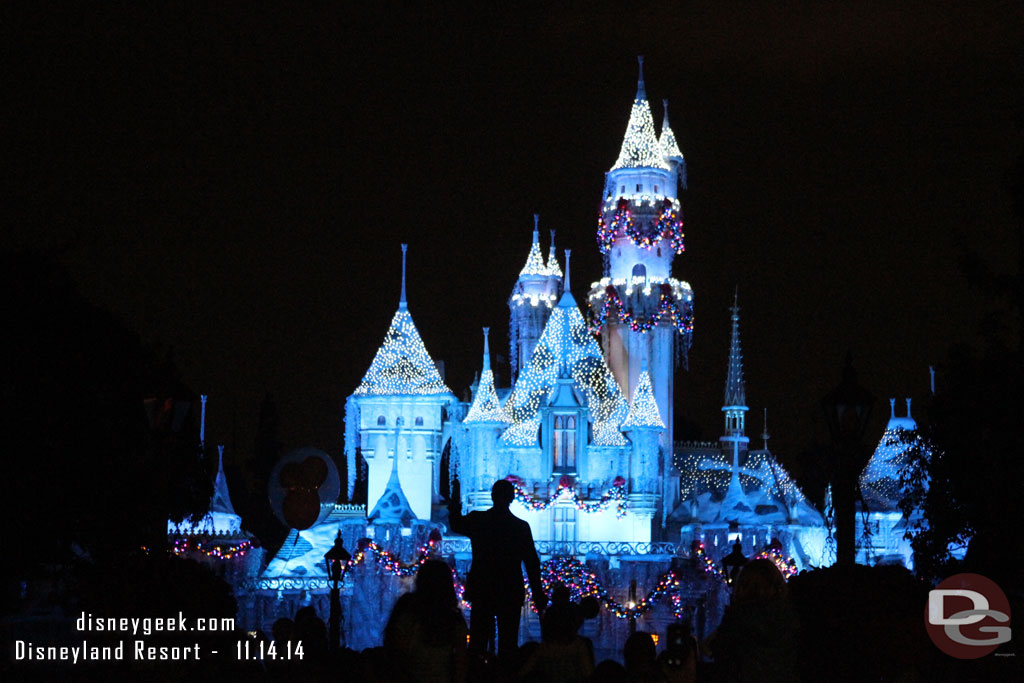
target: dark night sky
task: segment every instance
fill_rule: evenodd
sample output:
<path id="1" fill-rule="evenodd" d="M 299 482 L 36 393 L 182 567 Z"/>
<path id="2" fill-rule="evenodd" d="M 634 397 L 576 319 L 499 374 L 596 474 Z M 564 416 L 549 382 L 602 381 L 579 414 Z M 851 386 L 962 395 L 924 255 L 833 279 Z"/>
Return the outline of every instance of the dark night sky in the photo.
<path id="1" fill-rule="evenodd" d="M 752 433 L 760 431 L 760 409 L 768 406 L 774 448 L 786 459 L 824 433 L 818 401 L 838 380 L 845 351 L 852 350 L 864 384 L 879 397 L 873 434 L 881 429 L 890 395 L 925 397 L 928 364 L 941 362 L 951 342 L 970 340 L 989 301 L 966 285 L 956 262 L 969 247 L 999 270 L 1012 269 L 1019 245 L 1005 178 L 1023 149 L 1024 18 L 1019 3 L 795 3 L 715 7 L 679 2 L 600 9 L 560 6 L 541 14 L 401 8 L 381 3 L 340 3 L 323 16 L 257 3 L 146 10 L 129 3 L 35 9 L 36 15 L 9 17 L 4 194 L 11 198 L 5 247 L 64 246 L 62 258 L 88 298 L 116 314 L 151 343 L 171 347 L 190 387 L 210 395 L 209 432 L 244 456 L 251 449 L 258 404 L 268 390 L 278 403 L 284 443 L 342 452 L 342 404 L 368 366 L 398 302 L 401 241 L 410 243 L 409 306 L 432 357 L 446 361 L 448 384 L 460 395 L 479 366 L 482 325 L 493 327 L 493 350 L 507 349 L 508 296 L 527 255 L 534 211 L 563 247 L 571 247 L 576 300 L 602 272 L 593 230 L 604 175 L 617 156 L 635 88 L 635 54 L 644 53 L 648 95 L 660 124 L 662 97 L 670 99 L 672 125 L 688 162 L 687 252 L 675 260 L 674 273 L 694 288 L 696 323 L 689 372 L 679 371 L 679 411 L 717 439 L 728 342 L 728 304 L 739 287 Z"/>

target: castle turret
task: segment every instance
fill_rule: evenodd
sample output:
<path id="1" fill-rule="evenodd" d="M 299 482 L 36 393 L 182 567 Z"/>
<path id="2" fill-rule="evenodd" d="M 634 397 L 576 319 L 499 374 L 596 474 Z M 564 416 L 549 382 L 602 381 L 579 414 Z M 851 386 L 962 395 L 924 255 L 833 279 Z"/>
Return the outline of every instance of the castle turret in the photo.
<path id="1" fill-rule="evenodd" d="M 653 394 L 667 426 L 660 437 L 659 475 L 663 481 L 664 513 L 672 509 L 678 500 L 677 476 L 672 464 L 674 374 L 677 358 L 685 359 L 691 340 L 693 294 L 689 284 L 672 278 L 673 258 L 684 251 L 681 210 L 676 191 L 683 159 L 670 128 L 663 132 L 663 141 L 658 140 L 644 82 L 641 56 L 637 90 L 619 156 L 606 177 L 598 225 L 598 245 L 605 258 L 604 278 L 593 284 L 589 297 L 591 330 L 600 333 L 603 351 L 617 382 L 631 400 L 641 377 L 641 363 L 646 359 L 650 372 Z"/>
<path id="2" fill-rule="evenodd" d="M 546 265 L 539 244 L 539 216 L 535 213 L 533 239 L 526 263 L 521 271 L 509 300 L 510 316 L 510 352 L 511 382 L 515 382 L 519 373 L 527 364 L 553 307 L 558 300 L 561 278 L 561 272 L 552 252 Z M 554 243 L 554 235 L 552 231 L 552 251 Z"/>
<path id="3" fill-rule="evenodd" d="M 460 474 L 463 486 L 467 490 L 477 489 L 487 491 L 495 479 L 505 476 L 508 472 L 498 472 L 495 449 L 496 441 L 509 422 L 496 393 L 490 359 L 488 338 L 489 328 L 485 327 L 482 372 L 467 415 L 463 422 L 468 429 L 471 450 L 476 456 L 463 464 L 463 470 Z"/>
<path id="4" fill-rule="evenodd" d="M 408 309 L 405 282 L 406 245 L 403 244 L 402 288 L 399 304 L 383 342 L 359 386 L 346 402 L 346 451 L 350 475 L 348 492 L 351 496 L 357 454 L 361 454 L 367 464 L 367 500 L 371 505 L 382 497 L 396 467 L 391 458 L 402 458 L 401 467 L 404 493 L 416 518 L 431 519 L 431 505 L 439 500 L 440 461 L 443 448 L 442 438 L 446 411 L 458 401 L 445 383 L 424 345 Z"/>

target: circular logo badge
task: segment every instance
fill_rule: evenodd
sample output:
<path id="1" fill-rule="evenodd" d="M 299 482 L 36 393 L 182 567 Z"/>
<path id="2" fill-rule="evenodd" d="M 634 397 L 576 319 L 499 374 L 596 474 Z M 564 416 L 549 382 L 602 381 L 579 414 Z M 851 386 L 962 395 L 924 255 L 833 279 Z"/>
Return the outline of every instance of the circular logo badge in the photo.
<path id="1" fill-rule="evenodd" d="M 990 654 L 1001 644 L 1009 641 L 1011 636 L 1009 603 L 1005 594 L 995 582 L 978 574 L 965 573 L 952 576 L 942 581 L 934 590 L 930 591 L 925 612 L 925 622 L 928 635 L 938 648 L 950 656 L 963 659 L 974 659 Z"/>

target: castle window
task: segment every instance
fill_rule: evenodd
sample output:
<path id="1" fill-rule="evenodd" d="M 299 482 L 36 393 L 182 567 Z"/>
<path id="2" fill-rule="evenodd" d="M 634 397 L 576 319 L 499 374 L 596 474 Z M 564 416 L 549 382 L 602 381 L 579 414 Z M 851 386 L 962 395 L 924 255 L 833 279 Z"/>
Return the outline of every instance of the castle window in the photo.
<path id="1" fill-rule="evenodd" d="M 415 419 L 415 426 L 423 426 L 424 422 L 423 417 L 418 415 Z"/>
<path id="2" fill-rule="evenodd" d="M 386 425 L 386 420 L 385 416 L 381 415 L 377 417 L 377 424 L 378 426 L 382 426 Z"/>
<path id="3" fill-rule="evenodd" d="M 633 278 L 637 278 L 646 279 L 646 268 L 644 264 L 637 264 L 633 266 L 632 273 Z"/>
<path id="4" fill-rule="evenodd" d="M 624 183 L 621 187 L 621 194 L 625 194 L 625 186 Z"/>
<path id="5" fill-rule="evenodd" d="M 641 192 L 643 188 L 643 185 L 641 184 L 637 184 L 636 186 L 636 190 L 637 192 Z"/>
<path id="6" fill-rule="evenodd" d="M 658 247 L 657 248 L 657 257 L 661 257 L 661 250 L 660 246 Z"/>
<path id="7" fill-rule="evenodd" d="M 575 470 L 576 464 L 576 440 L 575 436 L 576 424 L 576 419 L 574 415 L 555 415 L 553 426 L 553 466 L 556 471 Z"/>
<path id="8" fill-rule="evenodd" d="M 654 193 L 657 194 L 658 192 L 658 185 L 654 185 Z"/>
<path id="9" fill-rule="evenodd" d="M 396 426 L 400 426 L 404 425 L 404 417 L 400 416 L 396 418 Z"/>

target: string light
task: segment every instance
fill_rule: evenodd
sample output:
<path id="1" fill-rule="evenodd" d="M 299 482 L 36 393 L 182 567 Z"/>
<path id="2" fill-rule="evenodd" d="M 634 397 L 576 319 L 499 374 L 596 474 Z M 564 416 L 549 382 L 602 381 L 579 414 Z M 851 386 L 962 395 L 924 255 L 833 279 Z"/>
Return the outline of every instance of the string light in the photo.
<path id="1" fill-rule="evenodd" d="M 629 427 L 648 427 L 665 429 L 665 425 L 661 418 L 653 392 L 649 372 L 643 371 L 640 376 L 635 392 L 633 401 L 626 419 L 622 424 L 623 431 Z"/>
<path id="2" fill-rule="evenodd" d="M 647 99 L 638 97 L 634 100 L 627 129 L 618 158 L 611 171 L 623 168 L 651 168 L 665 170 L 671 170 L 663 157 L 663 150 L 656 137 L 651 109 Z"/>
<path id="3" fill-rule="evenodd" d="M 464 424 L 479 423 L 491 423 L 495 422 L 508 424 L 509 420 L 501 406 L 495 391 L 493 373 L 490 367 L 485 367 L 481 375 L 480 381 L 467 416 L 464 420 Z"/>
<path id="4" fill-rule="evenodd" d="M 791 558 L 784 557 L 779 549 L 775 547 L 770 547 L 758 554 L 752 559 L 767 559 L 773 562 L 787 581 L 798 573 L 795 560 Z"/>
<path id="5" fill-rule="evenodd" d="M 588 333 L 586 324 L 571 295 L 555 308 L 546 324 L 528 365 L 520 375 L 512 392 L 506 401 L 504 409 L 512 423 L 502 436 L 504 444 L 518 446 L 536 446 L 540 422 L 539 409 L 560 376 L 571 376 L 585 397 L 593 424 L 593 444 L 600 445 L 620 446 L 626 443 L 619 429 L 628 411 L 628 407 L 595 339 Z"/>
<path id="6" fill-rule="evenodd" d="M 426 395 L 451 393 L 450 389 L 445 385 L 433 361 L 425 348 L 411 316 L 407 310 L 398 309 L 395 314 L 381 346 L 378 350 L 370 367 L 354 395 Z"/>
<path id="7" fill-rule="evenodd" d="M 607 209 L 598 217 L 597 237 L 599 248 L 602 253 L 608 253 L 620 235 L 629 239 L 632 244 L 649 251 L 665 240 L 669 241 L 672 249 L 679 255 L 685 251 L 683 223 L 678 217 L 678 202 L 668 198 L 664 198 L 657 217 L 648 223 L 645 231 L 643 222 L 635 219 L 628 199 L 620 197 L 609 221 L 606 217 Z M 644 195 L 643 200 L 651 199 Z"/>
<path id="8" fill-rule="evenodd" d="M 227 545 L 213 541 L 208 543 L 198 539 L 176 539 L 171 550 L 176 555 L 183 555 L 189 553 L 199 553 L 211 558 L 226 560 L 243 556 L 253 547 L 250 541 L 242 541 L 236 544 Z"/>
<path id="9" fill-rule="evenodd" d="M 534 275 L 545 276 L 549 276 L 550 272 L 543 259 L 538 242 L 534 240 L 531 246 L 527 261 L 520 273 L 520 277 Z"/>
<path id="10" fill-rule="evenodd" d="M 615 286 L 609 282 L 600 293 L 593 289 L 589 298 L 597 310 L 596 316 L 592 316 L 590 327 L 592 334 L 600 334 L 606 324 L 610 314 L 614 314 L 614 318 L 636 332 L 646 333 L 664 320 L 669 320 L 680 334 L 689 335 L 693 330 L 693 317 L 689 301 L 693 296 L 687 297 L 683 288 L 684 283 L 670 279 L 667 281 L 650 284 L 659 289 L 659 299 L 656 309 L 646 318 L 636 314 L 625 305 Z M 627 289 L 627 296 L 633 292 Z"/>
<path id="11" fill-rule="evenodd" d="M 579 510 L 586 513 L 594 513 L 606 509 L 614 500 L 616 505 L 616 517 L 620 519 L 626 515 L 627 511 L 626 480 L 620 476 L 615 478 L 611 487 L 596 501 L 589 501 L 579 498 L 575 486 L 575 482 L 568 477 L 562 477 L 554 493 L 550 496 L 545 498 L 532 496 L 522 488 L 523 481 L 514 475 L 510 475 L 505 478 L 513 484 L 515 491 L 515 499 L 532 511 L 543 511 L 563 497 L 572 501 Z"/>
<path id="12" fill-rule="evenodd" d="M 904 488 L 901 482 L 901 476 L 910 464 L 912 454 L 916 451 L 923 451 L 926 457 L 930 456 L 931 449 L 915 430 L 908 430 L 901 427 L 886 428 L 876 449 L 861 475 L 860 484 L 865 495 L 873 509 L 880 507 L 895 511 L 904 493 Z"/>

